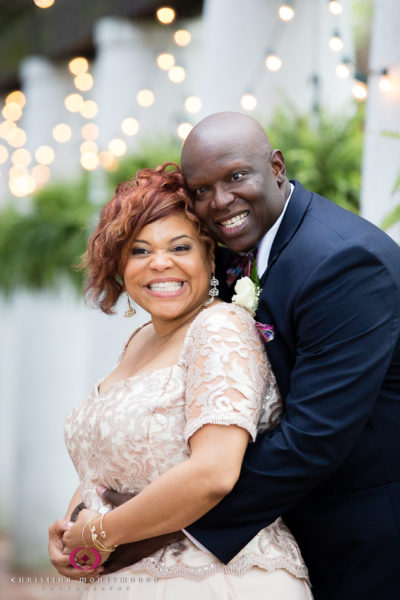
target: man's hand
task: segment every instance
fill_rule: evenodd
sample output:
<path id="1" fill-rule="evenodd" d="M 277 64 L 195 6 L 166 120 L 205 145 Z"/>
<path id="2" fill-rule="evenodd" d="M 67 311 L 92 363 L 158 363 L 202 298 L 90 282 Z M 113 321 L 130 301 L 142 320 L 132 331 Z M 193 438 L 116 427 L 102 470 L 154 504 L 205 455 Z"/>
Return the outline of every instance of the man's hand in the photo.
<path id="1" fill-rule="evenodd" d="M 69 556 L 63 553 L 63 545 L 62 538 L 65 531 L 68 530 L 68 521 L 64 519 L 59 519 L 49 527 L 49 541 L 48 548 L 50 560 L 53 565 L 62 576 L 76 580 L 84 577 L 89 578 L 95 578 L 101 574 L 103 570 L 103 566 L 99 566 L 94 569 L 87 569 L 80 570 L 72 566 L 69 560 Z"/>

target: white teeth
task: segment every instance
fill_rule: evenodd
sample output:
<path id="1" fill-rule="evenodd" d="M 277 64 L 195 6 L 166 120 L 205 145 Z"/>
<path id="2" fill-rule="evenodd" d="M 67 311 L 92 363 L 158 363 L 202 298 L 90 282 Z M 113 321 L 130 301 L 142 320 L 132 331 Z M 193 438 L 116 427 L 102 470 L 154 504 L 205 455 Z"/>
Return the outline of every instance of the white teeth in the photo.
<path id="1" fill-rule="evenodd" d="M 228 229 L 232 229 L 237 227 L 241 225 L 246 221 L 248 214 L 248 212 L 244 212 L 229 219 L 221 222 L 221 225 Z"/>
<path id="2" fill-rule="evenodd" d="M 148 286 L 151 290 L 155 291 L 168 292 L 172 292 L 176 291 L 182 287 L 183 286 L 183 282 L 179 282 L 167 281 L 165 282 L 159 282 L 151 284 Z"/>

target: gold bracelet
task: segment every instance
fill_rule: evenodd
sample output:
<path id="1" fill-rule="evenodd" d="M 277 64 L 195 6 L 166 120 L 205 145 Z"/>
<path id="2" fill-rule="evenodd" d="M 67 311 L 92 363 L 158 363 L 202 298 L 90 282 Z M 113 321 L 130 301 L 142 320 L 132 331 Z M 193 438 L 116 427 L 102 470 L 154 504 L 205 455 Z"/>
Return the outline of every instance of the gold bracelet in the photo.
<path id="1" fill-rule="evenodd" d="M 88 519 L 84 525 L 82 529 L 81 534 L 83 544 L 85 547 L 89 547 L 85 541 L 84 536 L 85 529 L 87 525 L 88 525 L 91 520 L 92 519 Z"/>
<path id="2" fill-rule="evenodd" d="M 119 545 L 115 545 L 108 548 L 99 540 L 97 530 L 96 532 L 96 527 L 93 522 L 99 515 L 101 519 L 101 524 L 102 522 L 102 518 L 100 514 L 93 517 L 90 521 L 90 527 L 93 545 L 99 550 L 102 552 L 113 552 L 118 546 Z M 102 537 L 107 537 L 103 529 L 101 533 Z M 104 536 L 102 535 L 104 532 Z"/>

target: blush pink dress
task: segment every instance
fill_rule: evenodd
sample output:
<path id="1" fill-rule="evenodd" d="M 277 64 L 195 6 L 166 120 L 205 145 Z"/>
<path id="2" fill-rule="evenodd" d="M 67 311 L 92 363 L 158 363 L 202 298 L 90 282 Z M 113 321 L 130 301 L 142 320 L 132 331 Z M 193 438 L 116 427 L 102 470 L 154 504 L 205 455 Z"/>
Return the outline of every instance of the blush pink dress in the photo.
<path id="1" fill-rule="evenodd" d="M 189 326 L 177 364 L 117 381 L 102 394 L 96 384 L 87 399 L 72 411 L 65 422 L 65 442 L 80 479 L 82 497 L 87 507 L 104 514 L 113 508 L 98 496 L 94 487 L 101 485 L 123 492 L 140 492 L 160 475 L 189 456 L 188 439 L 204 424 L 237 425 L 247 430 L 253 442 L 258 432 L 277 425 L 280 419 L 281 405 L 274 377 L 267 360 L 264 347 L 250 315 L 243 309 L 230 304 L 216 303 L 200 313 Z M 235 599 L 302 600 L 312 598 L 308 582 L 308 574 L 295 540 L 281 518 L 261 531 L 225 566 L 215 556 L 200 549 L 189 539 L 172 544 L 128 568 L 104 577 L 103 581 L 88 583 L 82 597 L 87 600 L 132 600 Z"/>

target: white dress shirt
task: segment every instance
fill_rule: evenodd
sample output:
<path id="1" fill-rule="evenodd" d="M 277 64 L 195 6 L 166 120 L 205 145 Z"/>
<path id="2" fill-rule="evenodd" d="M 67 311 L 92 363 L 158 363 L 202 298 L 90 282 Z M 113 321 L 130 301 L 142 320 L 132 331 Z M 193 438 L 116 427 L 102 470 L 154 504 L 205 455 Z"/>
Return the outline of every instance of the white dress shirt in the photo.
<path id="1" fill-rule="evenodd" d="M 277 220 L 271 228 L 267 232 L 261 240 L 258 246 L 257 270 L 260 280 L 267 267 L 270 253 L 274 240 L 279 228 L 287 208 L 294 189 L 294 184 L 290 183 L 291 190 L 282 212 Z M 184 529 L 182 529 L 183 533 L 200 549 L 207 554 L 211 554 L 207 548 L 206 548 L 188 532 Z"/>

